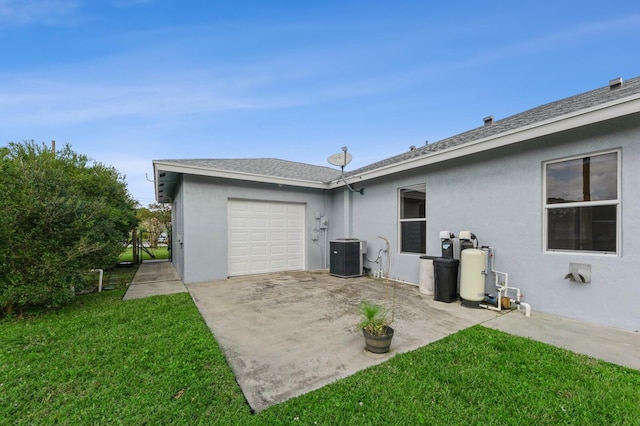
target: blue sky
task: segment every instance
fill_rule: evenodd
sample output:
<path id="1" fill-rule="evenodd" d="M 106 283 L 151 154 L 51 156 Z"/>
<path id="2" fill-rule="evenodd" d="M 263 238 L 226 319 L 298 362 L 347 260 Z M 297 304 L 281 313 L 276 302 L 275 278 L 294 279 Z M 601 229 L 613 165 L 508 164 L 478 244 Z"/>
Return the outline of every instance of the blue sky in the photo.
<path id="1" fill-rule="evenodd" d="M 126 175 L 130 193 L 144 205 L 154 201 L 153 185 L 144 175 L 152 176 L 152 160 L 171 158 L 244 158 L 271 157 L 329 166 L 325 159 L 347 145 L 354 158 L 348 170 L 406 151 L 410 146 L 433 142 L 482 125 L 482 118 L 492 114 L 496 120 L 545 103 L 607 85 L 609 79 L 640 77 L 640 4 L 635 1 L 483 1 L 432 2 L 424 1 L 284 1 L 54 0 L 0 0 L 0 145 L 31 139 L 44 143 L 71 144 L 74 150 L 113 166 Z"/>

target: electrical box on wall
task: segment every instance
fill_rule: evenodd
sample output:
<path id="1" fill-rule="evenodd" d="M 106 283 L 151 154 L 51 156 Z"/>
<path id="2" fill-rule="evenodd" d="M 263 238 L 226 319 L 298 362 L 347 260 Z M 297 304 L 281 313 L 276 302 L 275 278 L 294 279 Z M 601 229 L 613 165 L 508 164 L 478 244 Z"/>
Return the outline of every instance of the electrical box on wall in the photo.
<path id="1" fill-rule="evenodd" d="M 324 216 L 322 216 L 319 218 L 320 222 L 320 229 L 327 229 L 329 224 L 328 219 Z"/>
<path id="2" fill-rule="evenodd" d="M 338 239 L 330 242 L 330 274 L 336 276 L 344 278 L 362 276 L 363 270 L 363 258 L 366 251 L 366 241 L 361 241 L 357 239 Z"/>

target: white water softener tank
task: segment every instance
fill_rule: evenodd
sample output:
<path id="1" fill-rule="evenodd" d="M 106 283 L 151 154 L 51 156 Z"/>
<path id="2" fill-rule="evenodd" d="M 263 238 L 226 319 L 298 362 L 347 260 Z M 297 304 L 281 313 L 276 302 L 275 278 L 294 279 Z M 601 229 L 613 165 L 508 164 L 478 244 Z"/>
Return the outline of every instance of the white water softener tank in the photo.
<path id="1" fill-rule="evenodd" d="M 461 252 L 460 296 L 463 305 L 473 307 L 478 306 L 484 299 L 485 289 L 486 255 L 485 251 L 477 249 L 466 249 Z"/>

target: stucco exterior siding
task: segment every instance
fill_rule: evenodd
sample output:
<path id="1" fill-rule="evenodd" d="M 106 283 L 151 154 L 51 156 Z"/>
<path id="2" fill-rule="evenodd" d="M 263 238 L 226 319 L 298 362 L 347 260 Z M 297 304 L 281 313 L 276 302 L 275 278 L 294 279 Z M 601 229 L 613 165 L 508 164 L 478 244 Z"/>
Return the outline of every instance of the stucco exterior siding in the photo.
<path id="1" fill-rule="evenodd" d="M 318 269 L 322 267 L 324 237 L 318 232 L 319 240 L 312 241 L 314 230 L 317 226 L 315 212 L 324 213 L 329 202 L 321 190 L 286 187 L 268 184 L 244 184 L 229 180 L 189 175 L 185 175 L 183 179 L 184 241 L 184 258 L 183 279 L 186 284 L 228 278 L 228 245 L 227 202 L 230 198 L 238 199 L 301 203 L 306 205 L 305 227 L 306 231 L 306 261 L 307 269 Z"/>
<path id="2" fill-rule="evenodd" d="M 640 296 L 638 276 L 640 269 L 638 231 L 640 224 L 640 178 L 636 170 L 640 139 L 637 114 L 605 125 L 590 126 L 579 131 L 550 136 L 523 144 L 483 153 L 427 168 L 397 179 L 373 181 L 365 185 L 365 195 L 353 194 L 353 236 L 369 241 L 369 258 L 374 259 L 383 242 L 375 238 L 381 234 L 389 239 L 392 249 L 391 278 L 412 283 L 419 283 L 419 255 L 398 253 L 398 188 L 426 182 L 427 254 L 440 256 L 439 231 L 452 230 L 456 235 L 462 230 L 469 230 L 477 236 L 481 245 L 491 245 L 496 249 L 495 268 L 509 273 L 510 284 L 521 288 L 528 303 L 537 310 L 626 329 L 638 329 L 640 322 L 640 310 L 636 307 Z M 622 215 L 620 227 L 621 251 L 616 255 L 546 252 L 543 245 L 543 163 L 550 160 L 618 148 L 622 149 L 621 160 Z M 592 283 L 580 284 L 563 279 L 569 271 L 569 263 L 588 263 L 592 269 Z M 487 280 L 486 292 L 494 292 L 492 275 Z M 365 266 L 377 269 L 376 265 L 367 262 Z"/>
<path id="3" fill-rule="evenodd" d="M 403 187 L 403 225 L 409 250 L 422 250 L 421 215 L 425 213 L 426 255 L 441 256 L 440 231 L 472 231 L 480 244 L 495 248 L 495 269 L 509 273 L 509 286 L 520 288 L 533 310 L 632 331 L 640 330 L 640 161 L 640 76 L 626 81 L 614 80 L 607 86 L 543 105 L 450 137 L 341 174 L 339 169 L 270 158 L 256 159 L 154 160 L 157 201 L 173 203 L 173 261 L 186 284 L 228 277 L 228 199 L 304 204 L 305 269 L 329 268 L 329 241 L 339 238 L 357 238 L 366 241 L 368 250 L 364 267 L 372 271 L 387 270 L 387 255 L 376 265 L 375 260 L 388 239 L 391 253 L 389 275 L 392 279 L 418 285 L 420 278 L 420 253 L 401 253 L 400 191 Z M 277 255 L 282 239 L 253 239 L 263 244 L 251 253 L 243 236 L 244 228 L 261 231 L 260 224 L 252 226 L 256 216 L 241 216 L 249 222 L 232 227 L 239 241 L 235 264 L 242 265 L 244 253 L 261 263 L 267 246 Z M 590 265 L 592 278 L 588 284 L 564 279 L 573 263 Z M 546 214 L 553 216 L 551 244 L 557 251 L 546 250 Z M 585 174 L 603 184 L 596 193 L 582 181 Z M 487 274 L 485 293 L 495 293 L 494 275 Z M 559 251 L 580 244 L 595 251 Z M 328 220 L 328 228 L 319 225 L 318 214 Z M 549 195 L 544 193 L 547 174 L 551 183 Z M 256 207 L 256 212 L 266 211 L 260 203 L 248 203 Z M 357 191 L 364 187 L 364 195 L 349 190 L 347 182 Z M 300 260 L 294 247 L 292 262 Z M 618 192 L 611 183 L 615 172 Z M 613 243 L 615 213 L 616 239 Z M 279 211 L 280 205 L 268 211 Z"/>

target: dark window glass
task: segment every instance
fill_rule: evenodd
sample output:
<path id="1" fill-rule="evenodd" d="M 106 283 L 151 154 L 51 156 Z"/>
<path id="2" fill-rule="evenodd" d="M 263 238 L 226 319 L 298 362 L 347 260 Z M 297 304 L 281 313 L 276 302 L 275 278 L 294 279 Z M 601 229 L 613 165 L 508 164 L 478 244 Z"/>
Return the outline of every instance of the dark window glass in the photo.
<path id="1" fill-rule="evenodd" d="M 426 253 L 426 221 L 413 221 L 409 222 L 401 222 L 401 251 L 407 253 Z"/>
<path id="2" fill-rule="evenodd" d="M 617 200 L 617 153 L 614 152 L 547 164 L 546 169 L 546 198 L 548 204 L 591 201 Z"/>
<path id="3" fill-rule="evenodd" d="M 425 218 L 425 202 L 426 196 L 424 190 L 408 189 L 401 189 L 401 210 L 400 214 L 402 219 Z"/>
<path id="4" fill-rule="evenodd" d="M 547 242 L 549 250 L 578 250 L 616 253 L 617 243 L 617 208 L 615 204 L 608 206 L 596 206 L 548 209 L 548 220 L 547 229 L 548 235 Z"/>
<path id="5" fill-rule="evenodd" d="M 422 254 L 426 253 L 426 191 L 425 186 L 417 186 L 400 190 L 400 251 L 406 253 L 418 253 Z"/>

